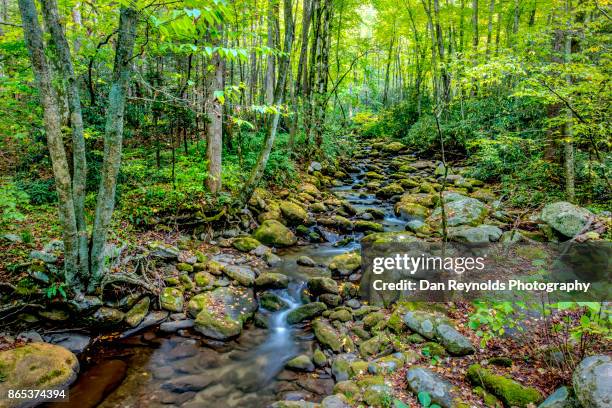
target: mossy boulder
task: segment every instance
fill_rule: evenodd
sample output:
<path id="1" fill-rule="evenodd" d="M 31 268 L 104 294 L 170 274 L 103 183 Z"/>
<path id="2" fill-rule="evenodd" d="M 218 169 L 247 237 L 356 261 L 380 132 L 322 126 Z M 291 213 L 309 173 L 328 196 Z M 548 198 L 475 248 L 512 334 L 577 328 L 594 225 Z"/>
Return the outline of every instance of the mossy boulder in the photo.
<path id="1" fill-rule="evenodd" d="M 410 193 L 410 192 L 402 195 L 400 199 L 399 203 L 405 203 L 403 204 L 412 203 L 417 204 L 424 207 L 429 208 L 436 206 L 439 202 L 439 197 L 437 194 L 417 193 Z"/>
<path id="2" fill-rule="evenodd" d="M 256 274 L 251 268 L 247 266 L 233 265 L 226 265 L 224 268 L 224 273 L 231 279 L 238 282 L 241 285 L 249 287 L 255 283 Z"/>
<path id="3" fill-rule="evenodd" d="M 334 215 L 329 217 L 321 217 L 317 218 L 317 223 L 321 225 L 337 229 L 341 231 L 353 231 L 353 222 L 347 218 L 343 216 L 339 215 Z"/>
<path id="4" fill-rule="evenodd" d="M 387 144 L 382 147 L 382 151 L 388 153 L 397 153 L 404 149 L 406 147 L 400 142 L 395 141 Z"/>
<path id="5" fill-rule="evenodd" d="M 338 285 L 336 281 L 330 278 L 326 277 L 313 277 L 308 279 L 307 285 L 309 290 L 313 295 L 317 296 L 326 293 L 335 294 L 339 294 L 339 289 Z"/>
<path id="6" fill-rule="evenodd" d="M 352 320 L 352 316 L 351 312 L 346 309 L 342 308 L 334 311 L 329 315 L 329 319 L 333 321 L 336 320 L 342 322 L 347 322 Z"/>
<path id="7" fill-rule="evenodd" d="M 238 250 L 242 252 L 250 252 L 262 244 L 259 241 L 251 237 L 243 236 L 237 238 L 232 241 L 232 246 Z"/>
<path id="8" fill-rule="evenodd" d="M 428 208 L 416 203 L 404 202 L 401 201 L 395 204 L 394 209 L 395 214 L 406 220 L 420 219 L 422 220 L 428 217 L 430 212 Z"/>
<path id="9" fill-rule="evenodd" d="M 289 278 L 285 274 L 269 272 L 266 272 L 259 275 L 255 280 L 255 285 L 257 288 L 261 288 L 278 289 L 287 288 L 289 283 Z"/>
<path id="10" fill-rule="evenodd" d="M 193 265 L 183 262 L 181 262 L 176 264 L 176 267 L 179 271 L 184 272 L 193 272 Z"/>
<path id="11" fill-rule="evenodd" d="M 271 311 L 278 311 L 287 308 L 288 304 L 277 295 L 271 292 L 264 292 L 259 296 L 259 300 L 261 307 Z"/>
<path id="12" fill-rule="evenodd" d="M 314 213 L 322 213 L 327 211 L 327 209 L 326 205 L 322 202 L 315 202 L 310 205 L 310 211 L 312 211 Z"/>
<path id="13" fill-rule="evenodd" d="M 385 315 L 380 311 L 376 311 L 378 312 L 374 312 L 370 313 L 363 318 L 363 325 L 366 330 L 370 330 L 375 327 L 378 323 L 385 320 Z"/>
<path id="14" fill-rule="evenodd" d="M 489 370 L 482 367 L 478 364 L 473 364 L 468 368 L 467 377 L 472 384 L 480 386 L 500 399 L 506 406 L 510 406 L 523 408 L 533 404 L 539 404 L 543 399 L 542 394 L 536 389 L 532 387 L 527 387 L 510 378 L 495 374 Z"/>
<path id="15" fill-rule="evenodd" d="M 478 244 L 483 244 L 498 241 L 501 237 L 503 233 L 501 229 L 493 225 L 478 225 L 480 226 L 472 227 L 466 226 L 452 227 L 448 229 L 448 235 L 450 240 L 458 242 Z"/>
<path id="16" fill-rule="evenodd" d="M 354 272 L 361 268 L 361 257 L 358 253 L 354 252 L 348 252 L 336 256 L 332 259 L 329 265 L 330 270 L 337 273 L 341 275 L 349 275 Z"/>
<path id="17" fill-rule="evenodd" d="M 316 348 L 313 354 L 313 361 L 316 366 L 320 367 L 324 367 L 327 363 L 327 358 L 325 354 L 318 348 Z"/>
<path id="18" fill-rule="evenodd" d="M 389 198 L 393 196 L 400 195 L 404 193 L 404 189 L 400 184 L 396 183 L 391 183 L 384 187 L 383 187 L 376 191 L 376 196 L 384 199 Z"/>
<path id="19" fill-rule="evenodd" d="M 90 318 L 90 320 L 100 326 L 106 327 L 110 327 L 118 325 L 122 322 L 125 317 L 125 313 L 116 308 L 108 307 L 103 306 L 96 310 L 96 311 Z"/>
<path id="20" fill-rule="evenodd" d="M 420 239 L 411 234 L 407 232 L 399 231 L 394 232 L 390 232 L 376 233 L 365 236 L 361 241 L 362 244 L 380 244 L 401 243 L 405 243 L 420 242 Z"/>
<path id="21" fill-rule="evenodd" d="M 195 330 L 207 337 L 218 340 L 228 340 L 239 335 L 242 330 L 242 322 L 238 320 L 233 319 L 229 316 L 212 313 L 207 310 L 203 310 L 196 316 L 195 323 Z"/>
<path id="22" fill-rule="evenodd" d="M 360 387 L 353 381 L 348 380 L 344 381 L 337 382 L 334 386 L 333 391 L 334 394 L 340 394 L 346 397 L 350 401 L 356 399 L 360 392 Z"/>
<path id="23" fill-rule="evenodd" d="M 252 317 L 257 308 L 257 306 L 252 289 L 241 287 L 228 286 L 226 287 L 220 287 L 212 291 L 206 292 L 193 297 L 190 301 L 189 306 L 189 313 L 192 315 L 196 314 L 195 326 L 195 330 L 208 337 L 219 340 L 227 340 L 240 334 L 243 324 Z"/>
<path id="24" fill-rule="evenodd" d="M 313 321 L 312 326 L 313 331 L 319 343 L 337 353 L 342 350 L 342 343 L 339 335 L 333 327 L 321 319 L 317 319 Z"/>
<path id="25" fill-rule="evenodd" d="M 321 315 L 323 311 L 327 310 L 327 306 L 321 302 L 312 302 L 300 306 L 291 311 L 287 316 L 287 322 L 290 324 L 295 324 L 306 320 L 310 320 L 316 317 Z"/>
<path id="26" fill-rule="evenodd" d="M 135 327 L 139 325 L 142 321 L 148 312 L 150 304 L 150 297 L 144 297 L 131 308 L 125 315 L 124 321 L 131 327 Z"/>
<path id="27" fill-rule="evenodd" d="M 300 371 L 310 372 L 314 371 L 315 367 L 313 362 L 308 355 L 303 354 L 295 357 L 290 360 L 286 363 L 286 367 L 293 370 Z"/>
<path id="28" fill-rule="evenodd" d="M 572 237 L 582 232 L 593 215 L 590 211 L 586 209 L 567 202 L 557 202 L 546 205 L 541 212 L 541 219 L 559 233 L 567 237 Z"/>
<path id="29" fill-rule="evenodd" d="M 0 351 L 0 395 L 6 397 L 9 390 L 40 389 L 66 389 L 76 380 L 79 369 L 79 363 L 77 357 L 69 350 L 61 346 L 40 342 L 34 342 L 10 350 Z M 3 399 L 1 407 L 11 408 L 20 406 L 30 406 L 39 405 L 33 400 Z"/>
<path id="30" fill-rule="evenodd" d="M 287 221 L 291 225 L 298 225 L 303 224 L 307 221 L 308 217 L 308 213 L 304 208 L 297 204 L 289 201 L 283 201 L 279 203 L 280 210 L 283 216 Z"/>
<path id="31" fill-rule="evenodd" d="M 382 224 L 376 222 L 364 220 L 357 220 L 354 224 L 354 230 L 356 231 L 365 232 L 369 231 L 374 232 L 383 232 L 384 228 Z"/>
<path id="32" fill-rule="evenodd" d="M 482 224 L 482 223 L 488 212 L 487 207 L 480 201 L 476 199 L 467 197 L 457 200 L 448 202 L 445 196 L 445 213 L 448 227 L 453 227 L 461 225 L 465 225 L 476 226 Z M 428 222 L 435 228 L 439 228 L 442 223 L 442 211 L 440 206 L 433 211 L 432 215 L 428 218 Z"/>
<path id="33" fill-rule="evenodd" d="M 385 345 L 385 340 L 384 336 L 378 335 L 373 337 L 368 340 L 364 341 L 360 344 L 359 349 L 360 354 L 363 358 L 367 358 L 379 354 L 382 350 Z"/>
<path id="34" fill-rule="evenodd" d="M 206 287 L 212 284 L 214 280 L 214 276 L 210 273 L 205 271 L 199 271 L 201 272 L 196 272 L 194 276 L 194 279 L 196 286 L 201 287 Z"/>
<path id="35" fill-rule="evenodd" d="M 276 220 L 266 220 L 257 228 L 253 234 L 253 237 L 262 243 L 278 247 L 285 247 L 294 245 L 297 241 L 297 239 L 291 230 Z"/>

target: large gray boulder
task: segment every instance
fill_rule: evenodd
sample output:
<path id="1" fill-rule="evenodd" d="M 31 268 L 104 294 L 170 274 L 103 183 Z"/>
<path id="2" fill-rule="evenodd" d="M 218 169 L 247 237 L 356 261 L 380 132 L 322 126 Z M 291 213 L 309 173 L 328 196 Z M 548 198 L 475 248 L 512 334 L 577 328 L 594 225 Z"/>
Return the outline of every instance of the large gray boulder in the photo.
<path id="1" fill-rule="evenodd" d="M 469 339 L 457 331 L 455 328 L 448 324 L 443 323 L 436 326 L 436 336 L 440 344 L 451 354 L 461 356 L 474 353 L 475 349 Z"/>
<path id="2" fill-rule="evenodd" d="M 448 227 L 453 227 L 461 225 L 468 225 L 475 226 L 481 224 L 488 212 L 487 207 L 479 200 L 472 198 L 465 197 L 454 201 L 446 201 L 444 205 L 447 224 Z M 440 227 L 442 224 L 442 214 L 441 207 L 437 207 L 428 220 L 431 225 L 435 227 Z"/>
<path id="3" fill-rule="evenodd" d="M 496 226 L 490 225 L 481 225 L 474 227 L 462 226 L 449 228 L 448 233 L 450 239 L 454 241 L 466 243 L 481 244 L 498 241 L 504 232 Z"/>
<path id="4" fill-rule="evenodd" d="M 589 220 L 593 215 L 589 210 L 572 204 L 568 202 L 557 202 L 546 205 L 541 212 L 541 219 L 556 231 L 567 237 L 572 237 L 582 232 Z"/>
<path id="5" fill-rule="evenodd" d="M 436 403 L 444 408 L 452 408 L 457 406 L 457 392 L 456 387 L 446 380 L 442 378 L 435 373 L 425 368 L 419 367 L 415 367 L 407 371 L 406 377 L 409 389 L 416 394 L 423 392 L 428 393 L 432 402 Z"/>
<path id="6" fill-rule="evenodd" d="M 574 397 L 571 389 L 564 386 L 559 388 L 546 398 L 546 400 L 541 403 L 537 408 L 578 408 L 578 405 Z"/>
<path id="7" fill-rule="evenodd" d="M 612 407 L 612 357 L 605 355 L 596 355 L 585 358 L 576 368 L 573 374 L 573 386 L 576 397 L 583 407 L 596 408 Z"/>

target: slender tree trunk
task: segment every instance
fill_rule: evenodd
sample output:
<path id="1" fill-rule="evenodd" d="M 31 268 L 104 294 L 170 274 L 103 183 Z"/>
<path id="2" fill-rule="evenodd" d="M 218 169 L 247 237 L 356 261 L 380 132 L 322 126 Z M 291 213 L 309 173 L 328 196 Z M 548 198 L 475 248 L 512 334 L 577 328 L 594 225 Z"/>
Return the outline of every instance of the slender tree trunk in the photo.
<path id="1" fill-rule="evenodd" d="M 82 113 L 77 79 L 73 68 L 69 45 L 59 18 L 56 0 L 41 0 L 43 18 L 46 26 L 50 33 L 51 47 L 57 59 L 58 64 L 61 70 L 61 77 L 57 79 L 63 82 L 66 90 L 72 134 L 73 165 L 72 184 L 72 193 L 75 211 L 75 216 L 77 224 L 78 242 L 78 270 L 82 277 L 89 276 L 88 237 L 84 205 L 85 200 L 87 171 Z"/>
<path id="2" fill-rule="evenodd" d="M 492 38 L 493 22 L 493 18 L 495 6 L 495 0 L 490 0 L 488 18 L 487 35 L 486 54 L 487 58 L 490 54 Z"/>
<path id="3" fill-rule="evenodd" d="M 389 45 L 387 62 L 385 72 L 385 77 L 383 94 L 383 98 L 382 102 L 385 107 L 388 101 L 389 84 L 390 76 L 390 69 L 393 56 L 393 48 L 395 39 L 395 35 L 392 35 Z"/>
<path id="4" fill-rule="evenodd" d="M 569 202 L 575 202 L 575 159 L 573 137 L 573 115 L 571 110 L 567 108 L 567 119 L 564 128 L 565 132 L 564 143 L 564 156 L 565 178 L 565 187 L 566 197 Z M 572 45 L 571 22 L 572 24 L 571 9 L 571 0 L 566 0 L 566 8 L 567 28 L 565 33 L 564 56 L 564 64 L 569 65 L 571 61 Z M 566 80 L 569 87 L 572 83 L 572 78 L 570 74 L 567 74 Z"/>
<path id="5" fill-rule="evenodd" d="M 59 220 L 63 231 L 65 280 L 68 285 L 75 286 L 79 285 L 77 278 L 78 268 L 78 233 L 69 166 L 63 141 L 61 129 L 61 117 L 57 101 L 57 97 L 52 84 L 51 72 L 47 63 L 44 51 L 43 34 L 38 18 L 36 6 L 33 0 L 18 0 L 21 15 L 25 42 L 29 52 L 33 70 L 39 91 L 41 104 L 43 108 L 43 120 L 53 171 L 59 205 Z"/>
<path id="6" fill-rule="evenodd" d="M 289 67 L 290 67 L 290 57 L 292 48 L 294 32 L 294 25 L 292 13 L 292 0 L 283 0 L 285 29 L 283 54 L 279 59 L 279 73 L 274 95 L 274 104 L 279 106 L 283 103 Z M 241 202 L 245 203 L 249 200 L 255 188 L 259 183 L 264 173 L 275 139 L 280 118 L 280 112 L 276 112 L 273 116 L 269 124 L 263 146 L 256 164 L 251 173 L 250 177 L 245 186 L 241 194 Z"/>
<path id="7" fill-rule="evenodd" d="M 113 74 L 108 99 L 105 134 L 103 166 L 101 172 L 101 180 L 97 200 L 95 220 L 93 229 L 91 255 L 91 277 L 88 287 L 88 292 L 93 292 L 103 276 L 105 267 L 104 248 L 114 208 L 117 178 L 121 161 L 125 105 L 131 73 L 131 66 L 136 34 L 137 18 L 137 11 L 131 8 L 121 8 Z"/>
<path id="8" fill-rule="evenodd" d="M 210 76 L 209 98 L 208 115 L 209 121 L 207 127 L 207 149 L 208 171 L 206 182 L 207 187 L 211 192 L 216 194 L 221 191 L 222 153 L 223 113 L 223 106 L 218 97 L 215 96 L 215 91 L 223 91 L 224 87 L 224 81 L 225 67 L 222 58 L 216 51 L 211 60 L 214 70 Z"/>
<path id="9" fill-rule="evenodd" d="M 306 79 L 307 67 L 305 66 L 308 60 L 308 35 L 312 18 L 312 6 L 313 0 L 303 0 L 302 30 L 301 37 L 301 44 L 297 70 L 297 74 L 295 82 L 295 90 L 294 92 L 296 103 L 294 107 L 296 111 L 292 119 L 292 123 L 290 133 L 289 148 L 293 149 L 295 142 L 295 135 L 297 131 L 299 116 L 299 112 L 297 112 L 297 101 L 303 97 Z"/>

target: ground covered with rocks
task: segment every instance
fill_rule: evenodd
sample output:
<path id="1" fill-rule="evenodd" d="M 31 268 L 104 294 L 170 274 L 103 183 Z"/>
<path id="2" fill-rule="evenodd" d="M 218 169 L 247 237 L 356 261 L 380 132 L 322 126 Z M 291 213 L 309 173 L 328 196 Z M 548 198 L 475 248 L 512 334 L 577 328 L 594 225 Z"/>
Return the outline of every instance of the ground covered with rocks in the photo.
<path id="1" fill-rule="evenodd" d="M 130 249 L 110 244 L 107 255 L 113 268 L 100 294 L 45 300 L 41 289 L 56 274 L 62 259 L 62 244 L 55 240 L 30 252 L 25 279 L 3 283 L 3 314 L 11 324 L 4 336 L 0 356 L 0 390 L 37 385 L 56 387 L 72 385 L 73 394 L 80 395 L 81 406 L 110 406 L 202 406 L 345 407 L 362 406 L 385 407 L 421 406 L 426 407 L 608 407 L 612 402 L 612 366 L 607 305 L 600 306 L 604 321 L 600 331 L 587 331 L 577 340 L 569 335 L 586 315 L 583 309 L 562 310 L 548 317 L 518 315 L 520 330 L 509 312 L 506 320 L 489 320 L 476 327 L 478 307 L 470 302 L 432 303 L 399 301 L 387 307 L 370 304 L 360 297 L 359 286 L 362 278 L 360 242 L 441 241 L 445 223 L 447 240 L 469 244 L 567 241 L 598 242 L 605 238 L 610 214 L 596 214 L 566 202 L 551 203 L 535 213 L 507 207 L 494 188 L 466 176 L 464 166 L 419 159 L 397 142 L 380 141 L 359 147 L 354 155 L 335 166 L 311 163 L 300 184 L 291 189 L 273 192 L 258 189 L 233 224 L 220 227 L 211 222 L 180 233 L 141 232 Z M 546 257 L 536 250 L 520 254 L 517 267 Z M 4 246 L 21 245 L 15 237 L 3 237 Z M 487 338 L 496 323 L 509 329 Z M 21 365 L 31 361 L 37 368 L 24 371 Z M 76 382 L 79 356 L 84 369 Z M 492 309 L 487 314 L 501 316 L 502 310 Z M 561 349 L 553 337 L 566 339 Z M 279 346 L 265 344 L 283 338 Z M 283 337 L 274 336 L 284 330 L 291 335 Z M 54 361 L 65 353 L 66 361 Z M 259 382 L 262 373 L 271 375 Z"/>

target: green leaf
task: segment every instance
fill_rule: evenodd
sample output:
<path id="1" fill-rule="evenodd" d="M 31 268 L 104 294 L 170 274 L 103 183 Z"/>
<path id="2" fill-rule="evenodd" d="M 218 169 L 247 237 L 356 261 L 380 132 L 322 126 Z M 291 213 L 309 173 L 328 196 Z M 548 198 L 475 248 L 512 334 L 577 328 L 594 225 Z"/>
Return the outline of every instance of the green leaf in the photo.
<path id="1" fill-rule="evenodd" d="M 399 399 L 395 399 L 393 405 L 394 408 L 409 408 L 409 405 L 408 405 L 400 400 Z"/>

